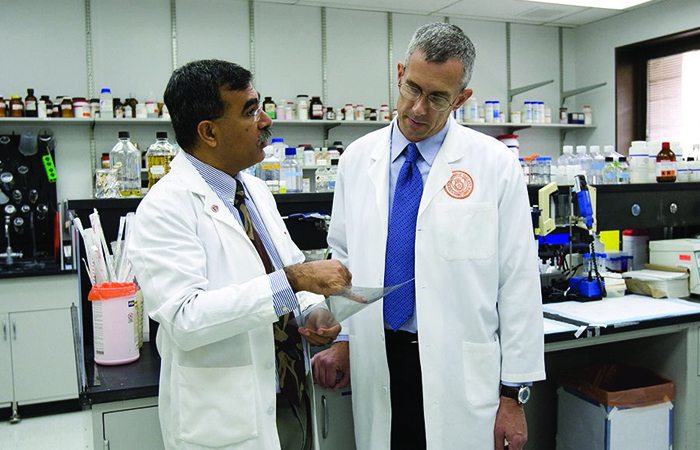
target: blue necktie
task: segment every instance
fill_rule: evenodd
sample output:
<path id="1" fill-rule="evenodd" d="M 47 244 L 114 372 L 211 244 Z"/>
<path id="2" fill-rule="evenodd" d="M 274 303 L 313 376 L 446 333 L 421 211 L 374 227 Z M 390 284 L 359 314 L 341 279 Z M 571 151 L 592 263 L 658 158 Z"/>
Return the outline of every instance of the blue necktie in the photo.
<path id="1" fill-rule="evenodd" d="M 416 225 L 419 206 L 423 188 L 422 177 L 416 163 L 419 154 L 417 146 L 411 142 L 407 147 L 404 163 L 399 173 L 395 189 L 391 215 L 389 220 L 385 262 L 384 286 L 388 287 L 405 282 L 414 278 L 415 274 L 415 245 Z M 385 296 L 383 305 L 384 311 L 384 317 L 393 330 L 397 330 L 403 324 L 413 315 L 415 302 L 415 282 L 411 282 Z"/>

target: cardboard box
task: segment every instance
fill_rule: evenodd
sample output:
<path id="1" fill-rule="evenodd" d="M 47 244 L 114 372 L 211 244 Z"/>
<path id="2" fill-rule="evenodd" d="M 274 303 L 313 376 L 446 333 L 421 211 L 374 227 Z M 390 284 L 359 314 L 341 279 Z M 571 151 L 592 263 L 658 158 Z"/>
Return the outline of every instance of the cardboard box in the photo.
<path id="1" fill-rule="evenodd" d="M 645 264 L 644 270 L 627 272 L 622 274 L 625 281 L 628 293 L 632 293 L 649 296 L 655 298 L 685 298 L 690 296 L 689 283 L 689 274 L 686 268 L 678 267 L 664 266 L 652 264 Z"/>
<path id="2" fill-rule="evenodd" d="M 672 448 L 672 419 L 674 387 L 671 381 L 645 369 L 613 364 L 586 368 L 566 374 L 559 379 L 558 408 L 557 450 L 668 450 Z"/>

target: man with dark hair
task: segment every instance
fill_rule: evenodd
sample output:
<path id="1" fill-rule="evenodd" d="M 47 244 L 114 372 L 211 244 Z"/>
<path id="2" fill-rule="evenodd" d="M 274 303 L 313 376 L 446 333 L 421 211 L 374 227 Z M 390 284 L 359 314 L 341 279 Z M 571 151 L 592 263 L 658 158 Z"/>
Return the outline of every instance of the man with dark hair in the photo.
<path id="1" fill-rule="evenodd" d="M 532 238 L 529 204 L 522 172 L 516 157 L 502 142 L 457 124 L 451 116 L 472 94 L 469 84 L 476 52 L 470 40 L 457 26 L 445 23 L 431 23 L 416 30 L 403 63 L 398 63 L 398 117 L 387 127 L 369 134 L 349 145 L 339 163 L 328 241 L 335 257 L 348 266 L 356 283 L 365 286 L 406 284 L 348 320 L 349 341 L 340 341 L 313 358 L 314 377 L 322 387 L 341 388 L 352 378 L 355 433 L 358 450 L 434 449 L 503 450 L 506 438 L 512 450 L 520 450 L 528 437 L 523 407 L 531 382 L 544 379 L 543 323 L 535 242 Z M 337 371 L 344 375 L 336 382 Z"/>
<path id="2" fill-rule="evenodd" d="M 272 121 L 262 111 L 259 93 L 251 85 L 251 72 L 235 64 L 214 59 L 189 63 L 173 72 L 164 96 L 182 152 L 173 159 L 170 172 L 151 189 L 138 208 L 128 244 L 128 254 L 144 296 L 149 316 L 159 323 L 156 342 L 162 359 L 159 395 L 159 415 L 166 449 L 311 449 L 313 437 L 305 345 L 291 319 L 307 306 L 349 284 L 352 276 L 338 261 L 320 261 L 302 264 L 304 257 L 290 238 L 274 200 L 264 182 L 241 171 L 263 160 Z M 314 333 L 304 332 L 305 339 L 316 346 L 325 343 L 339 334 L 339 324 Z"/>

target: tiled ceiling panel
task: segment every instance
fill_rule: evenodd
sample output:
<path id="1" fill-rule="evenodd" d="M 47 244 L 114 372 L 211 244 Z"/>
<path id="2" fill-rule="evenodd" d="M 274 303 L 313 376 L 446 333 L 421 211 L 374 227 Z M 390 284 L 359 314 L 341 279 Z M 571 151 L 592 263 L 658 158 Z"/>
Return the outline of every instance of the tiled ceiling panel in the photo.
<path id="1" fill-rule="evenodd" d="M 401 1 L 393 0 L 301 0 L 296 3 L 302 5 L 323 6 L 348 9 L 353 9 L 379 11 L 386 11 L 421 14 L 429 14 L 447 7 L 455 2 L 455 0 L 399 0 Z"/>

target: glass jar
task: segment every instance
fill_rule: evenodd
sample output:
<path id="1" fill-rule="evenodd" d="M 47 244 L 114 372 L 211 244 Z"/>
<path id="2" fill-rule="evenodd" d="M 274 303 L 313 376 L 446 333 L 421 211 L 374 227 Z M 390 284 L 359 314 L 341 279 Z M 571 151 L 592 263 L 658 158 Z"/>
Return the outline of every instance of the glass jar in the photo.
<path id="1" fill-rule="evenodd" d="M 2 96 L 0 96 L 0 117 L 6 117 L 7 109 L 5 103 L 5 102 Z"/>
<path id="2" fill-rule="evenodd" d="M 24 117 L 24 105 L 20 96 L 12 95 L 10 102 L 10 117 Z"/>
<path id="3" fill-rule="evenodd" d="M 669 142 L 663 142 L 661 150 L 658 153 L 656 157 L 656 182 L 676 182 L 676 158 L 675 153 L 671 150 Z"/>
<path id="4" fill-rule="evenodd" d="M 319 96 L 312 96 L 310 103 L 310 111 L 309 118 L 312 120 L 322 120 L 324 117 L 324 109 L 323 104 Z"/>
<path id="5" fill-rule="evenodd" d="M 61 115 L 62 118 L 74 118 L 74 109 L 73 102 L 71 97 L 63 97 L 60 105 Z"/>

